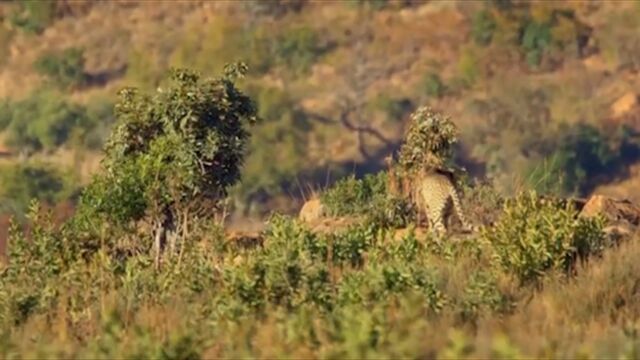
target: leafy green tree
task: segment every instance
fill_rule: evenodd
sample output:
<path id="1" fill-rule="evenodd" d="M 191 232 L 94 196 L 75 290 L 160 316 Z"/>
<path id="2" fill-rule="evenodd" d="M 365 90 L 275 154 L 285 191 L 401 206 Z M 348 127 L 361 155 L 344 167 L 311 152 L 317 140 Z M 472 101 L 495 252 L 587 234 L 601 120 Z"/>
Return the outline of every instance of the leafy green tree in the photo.
<path id="1" fill-rule="evenodd" d="M 116 125 L 105 148 L 104 170 L 88 187 L 81 200 L 81 212 L 104 216 L 108 221 L 124 224 L 143 219 L 152 225 L 157 267 L 168 241 L 173 249 L 178 239 L 187 235 L 189 219 L 209 214 L 216 209 L 227 193 L 228 188 L 240 179 L 240 171 L 249 137 L 246 127 L 257 120 L 257 113 L 253 101 L 235 86 L 235 80 L 246 73 L 247 66 L 241 63 L 226 67 L 224 76 L 203 81 L 198 74 L 189 70 L 173 70 L 169 84 L 152 96 L 141 94 L 133 87 L 120 91 L 120 99 L 116 106 Z"/>

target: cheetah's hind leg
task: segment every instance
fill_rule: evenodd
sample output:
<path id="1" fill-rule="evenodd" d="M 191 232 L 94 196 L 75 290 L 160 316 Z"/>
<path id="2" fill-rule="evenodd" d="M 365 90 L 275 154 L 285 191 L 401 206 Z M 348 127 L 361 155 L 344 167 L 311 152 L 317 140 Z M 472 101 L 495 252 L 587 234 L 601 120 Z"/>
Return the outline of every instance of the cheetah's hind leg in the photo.
<path id="1" fill-rule="evenodd" d="M 441 207 L 433 208 L 428 211 L 428 217 L 430 229 L 433 233 L 439 237 L 446 233 L 446 227 L 443 221 L 443 208 Z"/>

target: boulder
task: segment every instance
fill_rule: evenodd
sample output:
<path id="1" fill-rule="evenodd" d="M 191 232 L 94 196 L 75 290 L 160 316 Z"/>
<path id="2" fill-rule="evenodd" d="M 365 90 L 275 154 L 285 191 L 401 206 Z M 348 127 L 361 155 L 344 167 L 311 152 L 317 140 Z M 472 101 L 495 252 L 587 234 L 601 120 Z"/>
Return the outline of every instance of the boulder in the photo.
<path id="1" fill-rule="evenodd" d="M 626 114 L 636 107 L 638 103 L 638 97 L 634 92 L 629 92 L 624 95 L 614 102 L 611 108 L 612 117 L 616 118 L 620 117 Z"/>
<path id="2" fill-rule="evenodd" d="M 327 215 L 326 207 L 321 203 L 320 199 L 312 199 L 305 202 L 301 209 L 299 213 L 299 220 L 306 222 L 314 222 L 318 221 L 323 218 Z"/>
<path id="3" fill-rule="evenodd" d="M 634 228 L 640 225 L 640 207 L 627 200 L 620 200 L 601 195 L 593 195 L 587 202 L 582 209 L 580 216 L 587 217 L 591 217 L 601 215 L 611 223 L 619 224 L 619 223 L 631 225 Z"/>

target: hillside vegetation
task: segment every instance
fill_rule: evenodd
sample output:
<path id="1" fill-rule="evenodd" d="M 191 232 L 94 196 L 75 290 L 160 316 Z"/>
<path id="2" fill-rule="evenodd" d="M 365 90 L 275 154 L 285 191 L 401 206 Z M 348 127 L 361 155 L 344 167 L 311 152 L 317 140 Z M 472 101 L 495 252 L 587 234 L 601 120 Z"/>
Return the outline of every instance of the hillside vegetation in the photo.
<path id="1" fill-rule="evenodd" d="M 321 358 L 424 357 L 429 358 L 549 356 L 556 357 L 637 357 L 640 346 L 637 336 L 637 237 L 611 237 L 606 216 L 579 213 L 574 202 L 540 198 L 534 191 L 524 191 L 509 199 L 500 196 L 491 185 L 472 184 L 466 189 L 465 206 L 497 214 L 495 220 L 472 219 L 482 225 L 479 232 L 464 237 L 451 233 L 440 237 L 416 227 L 415 214 L 403 206 L 405 198 L 390 191 L 389 172 L 342 180 L 320 195 L 331 213 L 358 220 L 328 232 L 312 231 L 308 224 L 274 212 L 264 232 L 254 239 L 226 236 L 220 221 L 213 221 L 230 187 L 240 179 L 239 169 L 257 112 L 252 100 L 234 85 L 247 69 L 243 64 L 231 64 L 218 78 L 204 79 L 189 70 L 175 70 L 166 86 L 149 95 L 134 88 L 123 90 L 115 107 L 117 123 L 108 140 L 101 169 L 80 195 L 78 211 L 60 226 L 52 223 L 52 214 L 34 201 L 28 210 L 26 228 L 13 221 L 9 236 L 9 262 L 0 267 L 0 352 L 4 358 L 41 357 L 80 358 L 92 357 L 153 357 L 183 359 L 222 357 L 317 357 Z M 412 124 L 400 152 L 401 165 L 409 171 L 432 159 L 438 164 L 449 162 L 457 131 L 450 120 L 422 107 L 411 117 Z"/>
<path id="2" fill-rule="evenodd" d="M 596 189 L 639 200 L 631 190 L 636 172 L 631 170 L 638 157 L 638 52 L 640 48 L 638 6 L 633 2 L 522 2 L 518 1 L 450 2 L 395 0 L 318 2 L 300 0 L 265 2 L 191 2 L 179 4 L 163 2 L 74 2 L 62 1 L 40 2 L 11 1 L 0 4 L 0 140 L 9 157 L 1 160 L 8 170 L 16 159 L 33 167 L 52 162 L 74 179 L 55 181 L 67 184 L 56 199 L 75 200 L 64 195 L 85 184 L 98 166 L 100 151 L 113 121 L 112 107 L 118 89 L 132 85 L 147 89 L 158 87 L 171 66 L 188 67 L 212 76 L 226 63 L 243 59 L 251 70 L 240 85 L 257 101 L 262 122 L 254 129 L 242 182 L 232 191 L 231 212 L 243 216 L 256 216 L 273 210 L 294 211 L 310 183 L 316 189 L 354 171 L 358 177 L 381 168 L 381 159 L 398 146 L 410 112 L 425 103 L 450 114 L 462 131 L 457 161 L 475 176 L 488 177 L 502 193 L 511 194 L 523 181 L 543 192 L 588 195 Z M 28 204 L 6 191 L 12 184 L 0 188 L 9 208 L 24 209 Z M 51 197 L 34 189 L 29 195 L 48 201 Z M 42 169 L 50 178 L 59 176 Z"/>
<path id="3" fill-rule="evenodd" d="M 633 2 L 582 3 L 498 1 L 476 2 L 361 1 L 323 2 L 281 0 L 270 2 L 3 2 L 0 6 L 0 125 L 3 147 L 0 172 L 0 211 L 7 216 L 7 258 L 0 262 L 0 358 L 8 358 L 333 358 L 640 358 L 640 262 L 640 208 L 630 202 L 589 195 L 605 185 L 632 198 L 638 193 L 626 192 L 639 158 L 638 87 L 640 8 Z M 463 207 L 477 230 L 463 233 L 452 220 L 447 234 L 436 234 L 420 224 L 421 209 L 407 188 L 428 167 L 446 168 L 461 182 Z M 247 216 L 269 213 L 261 232 L 229 231 L 228 215 Z M 309 192 L 318 208 L 314 218 L 290 216 Z"/>

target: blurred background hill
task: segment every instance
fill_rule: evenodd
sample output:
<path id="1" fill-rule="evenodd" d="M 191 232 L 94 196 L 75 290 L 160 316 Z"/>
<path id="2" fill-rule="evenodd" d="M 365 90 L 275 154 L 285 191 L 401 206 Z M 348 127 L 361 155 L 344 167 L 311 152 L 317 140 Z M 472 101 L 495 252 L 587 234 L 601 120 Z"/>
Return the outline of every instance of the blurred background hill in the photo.
<path id="1" fill-rule="evenodd" d="M 640 6 L 634 1 L 573 2 L 358 0 L 332 1 L 281 0 L 265 1 L 51 1 L 4 1 L 0 3 L 0 213 L 21 216 L 34 196 L 55 207 L 58 217 L 70 213 L 79 191 L 98 167 L 102 147 L 114 119 L 113 107 L 118 89 L 130 85 L 151 91 L 161 85 L 170 66 L 194 68 L 206 75 L 220 73 L 224 63 L 243 59 L 250 67 L 250 74 L 241 84 L 258 103 L 263 122 L 254 129 L 250 154 L 244 168 L 242 184 L 234 190 L 230 204 L 236 218 L 258 218 L 271 210 L 294 211 L 310 193 L 350 173 L 359 175 L 381 169 L 383 158 L 398 147 L 411 111 L 426 104 L 451 116 L 461 130 L 461 144 L 457 152 L 458 161 L 474 176 L 491 180 L 506 195 L 521 185 L 556 194 L 585 196 L 596 192 L 640 201 L 640 73 Z"/>

